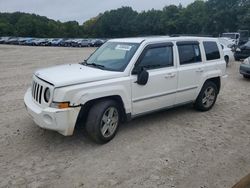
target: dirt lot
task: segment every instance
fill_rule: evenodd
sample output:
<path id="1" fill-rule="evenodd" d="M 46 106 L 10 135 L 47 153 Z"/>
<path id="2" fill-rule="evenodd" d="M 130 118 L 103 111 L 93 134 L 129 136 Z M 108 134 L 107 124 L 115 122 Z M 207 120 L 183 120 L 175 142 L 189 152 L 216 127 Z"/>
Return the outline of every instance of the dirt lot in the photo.
<path id="1" fill-rule="evenodd" d="M 0 187 L 103 187 L 107 188 L 114 187 L 127 187 L 198 188 L 229 188 L 242 177 L 250 172 L 250 80 L 243 79 L 238 72 L 239 63 L 235 62 L 228 69 L 229 78 L 228 83 L 221 93 L 215 106 L 211 111 L 204 113 L 197 112 L 190 106 L 183 107 L 139 118 L 123 125 L 114 140 L 104 146 L 97 145 L 86 139 L 80 131 L 75 132 L 74 136 L 64 137 L 57 133 L 43 130 L 34 124 L 27 114 L 23 102 L 23 97 L 26 90 L 30 85 L 32 72 L 39 68 L 59 64 L 80 62 L 94 50 L 86 48 L 82 49 L 65 48 L 0 46 L 0 101 L 1 105 L 0 112 Z"/>

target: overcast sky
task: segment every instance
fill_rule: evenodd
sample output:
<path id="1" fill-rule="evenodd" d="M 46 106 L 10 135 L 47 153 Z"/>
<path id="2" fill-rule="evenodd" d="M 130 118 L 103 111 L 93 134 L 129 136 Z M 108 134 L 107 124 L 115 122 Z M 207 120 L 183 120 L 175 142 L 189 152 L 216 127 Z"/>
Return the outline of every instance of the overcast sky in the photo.
<path id="1" fill-rule="evenodd" d="M 106 10 L 114 9 L 123 6 L 130 6 L 134 9 L 138 11 L 147 10 L 154 8 L 155 9 L 162 9 L 164 6 L 172 4 L 178 5 L 180 3 L 185 6 L 195 0 L 0 0 L 0 12 L 12 12 L 19 11 L 23 12 L 39 14 L 39 15 L 46 16 L 55 20 L 65 21 L 69 21 L 76 20 L 81 24 L 88 19 L 93 17 Z"/>

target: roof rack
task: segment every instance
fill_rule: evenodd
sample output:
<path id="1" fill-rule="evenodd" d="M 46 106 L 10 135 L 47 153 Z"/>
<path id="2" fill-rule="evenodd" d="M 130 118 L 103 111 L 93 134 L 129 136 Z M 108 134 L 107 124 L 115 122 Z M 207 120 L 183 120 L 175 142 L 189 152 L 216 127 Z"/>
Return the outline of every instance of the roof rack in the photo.
<path id="1" fill-rule="evenodd" d="M 198 34 L 173 34 L 169 36 L 172 37 L 185 37 L 189 36 L 196 37 L 214 37 L 212 35 Z"/>

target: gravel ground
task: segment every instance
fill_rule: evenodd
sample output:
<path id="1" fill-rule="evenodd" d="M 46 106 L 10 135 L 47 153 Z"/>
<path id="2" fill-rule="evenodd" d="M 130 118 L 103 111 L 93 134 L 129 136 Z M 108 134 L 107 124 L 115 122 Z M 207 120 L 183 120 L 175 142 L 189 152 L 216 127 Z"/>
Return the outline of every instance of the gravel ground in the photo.
<path id="1" fill-rule="evenodd" d="M 79 62 L 88 56 L 95 49 L 91 48 L 63 48 L 6 46 L 0 44 L 0 101 L 1 105 L 0 112 L 0 187 L 88 187 L 92 188 L 99 187 L 109 188 L 116 187 L 146 187 L 179 188 L 230 188 L 241 178 L 250 172 L 250 80 L 243 79 L 238 72 L 239 62 L 232 63 L 228 69 L 229 78 L 227 84 L 221 92 L 213 109 L 205 113 L 197 112 L 190 105 L 142 117 L 122 125 L 119 132 L 111 142 L 105 145 L 97 145 L 85 138 L 80 130 L 70 137 L 65 137 L 55 132 L 43 130 L 34 124 L 27 114 L 23 102 L 23 97 L 26 90 L 30 85 L 32 73 L 38 68 L 51 66 L 56 64 L 75 63 Z"/>

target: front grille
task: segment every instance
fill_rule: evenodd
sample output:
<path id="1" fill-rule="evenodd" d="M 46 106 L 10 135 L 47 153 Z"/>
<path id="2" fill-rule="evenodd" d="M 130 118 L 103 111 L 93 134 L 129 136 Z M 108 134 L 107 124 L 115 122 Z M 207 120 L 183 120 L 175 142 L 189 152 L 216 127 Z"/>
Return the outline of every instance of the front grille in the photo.
<path id="1" fill-rule="evenodd" d="M 33 80 L 32 87 L 32 95 L 33 99 L 39 103 L 40 104 L 41 104 L 42 96 L 44 87 L 43 89 L 43 86 L 34 81 Z"/>

